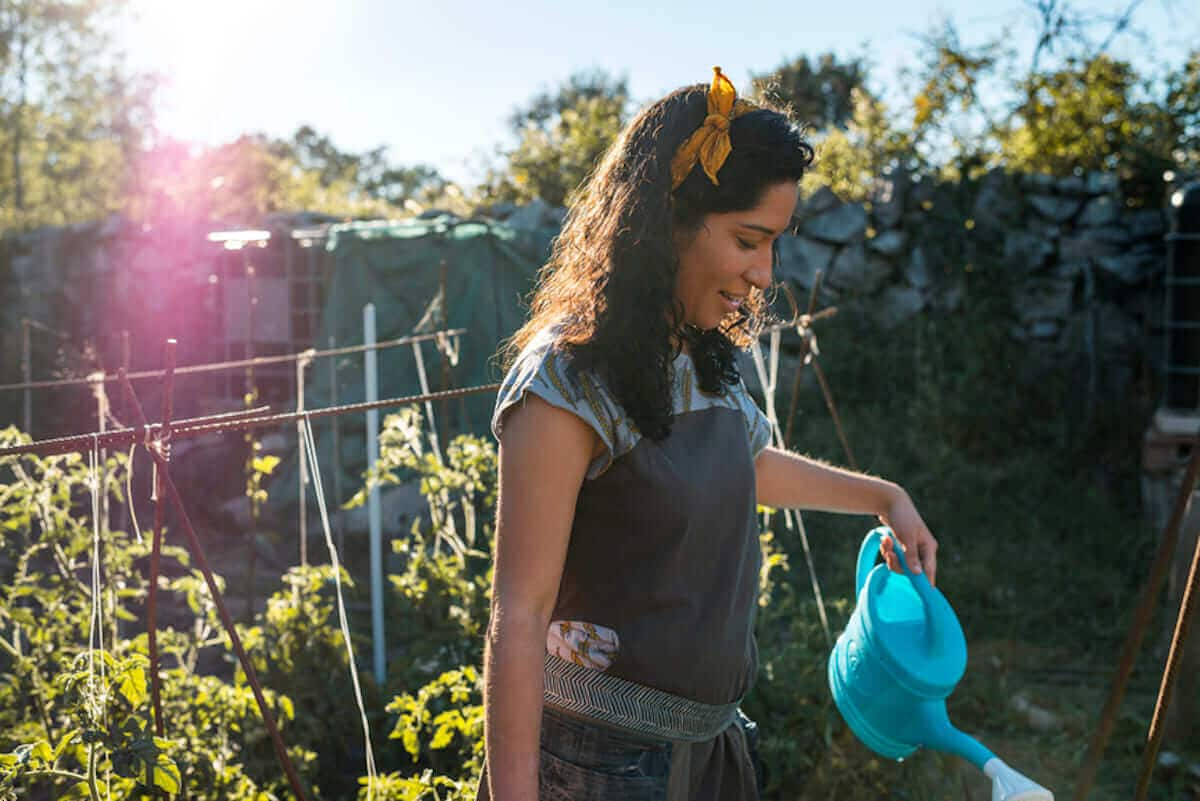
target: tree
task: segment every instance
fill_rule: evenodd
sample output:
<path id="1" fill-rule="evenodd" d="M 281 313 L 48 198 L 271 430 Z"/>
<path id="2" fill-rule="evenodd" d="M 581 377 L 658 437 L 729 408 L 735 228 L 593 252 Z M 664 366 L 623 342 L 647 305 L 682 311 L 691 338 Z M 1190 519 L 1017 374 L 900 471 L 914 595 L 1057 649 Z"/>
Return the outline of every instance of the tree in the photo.
<path id="1" fill-rule="evenodd" d="M 353 203 L 378 203 L 398 209 L 407 209 L 415 202 L 418 206 L 432 205 L 443 199 L 451 184 L 435 168 L 423 164 L 404 166 L 391 164 L 385 145 L 359 153 L 340 150 L 328 137 L 305 125 L 297 129 L 290 140 L 272 142 L 272 150 L 278 157 L 293 161 L 301 170 L 311 173 L 324 189 L 340 188 Z"/>
<path id="2" fill-rule="evenodd" d="M 801 122 L 818 130 L 829 128 L 845 129 L 853 113 L 853 95 L 854 90 L 865 91 L 867 68 L 862 59 L 856 58 L 840 62 L 833 53 L 824 53 L 811 62 L 807 56 L 801 56 L 778 67 L 770 73 L 751 76 L 754 90 L 790 106 Z"/>
<path id="3" fill-rule="evenodd" d="M 571 194 L 584 180 L 627 122 L 630 103 L 626 78 L 616 79 L 601 71 L 575 73 L 555 90 L 537 95 L 527 105 L 517 108 L 510 117 L 510 124 L 520 140 L 514 149 L 500 152 L 505 164 L 503 168 L 490 174 L 481 190 L 485 200 L 525 203 L 538 198 L 552 205 L 563 205 L 569 202 Z"/>
<path id="4" fill-rule="evenodd" d="M 107 31 L 126 3 L 121 0 L 0 0 L 0 171 L 0 229 L 33 227 L 42 224 L 62 224 L 100 217 L 119 208 L 125 166 L 151 126 L 152 79 L 127 73 Z"/>
<path id="5" fill-rule="evenodd" d="M 1151 94 L 1130 64 L 1102 54 L 1084 60 L 1070 59 L 1060 68 L 1031 74 L 1022 82 L 1023 96 L 1011 119 L 996 130 L 1002 162 L 1014 170 L 1062 175 L 1090 171 L 1116 172 L 1122 179 L 1126 197 L 1136 204 L 1157 203 L 1163 190 L 1161 172 L 1174 165 L 1173 155 L 1184 131 L 1169 107 Z M 1190 99 L 1178 97 L 1178 110 L 1185 113 Z"/>
<path id="6" fill-rule="evenodd" d="M 1177 147 L 1172 155 L 1178 167 L 1193 172 L 1200 172 L 1200 49 L 1192 52 L 1184 65 L 1168 77 L 1165 107 L 1168 114 L 1177 126 Z"/>
<path id="7" fill-rule="evenodd" d="M 835 128 L 827 130 L 816 142 L 817 157 L 812 169 L 802 181 L 802 189 L 806 195 L 821 186 L 827 186 L 843 200 L 862 201 L 868 198 L 875 181 L 893 168 L 910 166 L 913 150 L 909 133 L 894 126 L 890 121 L 886 106 L 863 89 L 854 89 L 851 94 L 851 113 L 844 130 Z"/>

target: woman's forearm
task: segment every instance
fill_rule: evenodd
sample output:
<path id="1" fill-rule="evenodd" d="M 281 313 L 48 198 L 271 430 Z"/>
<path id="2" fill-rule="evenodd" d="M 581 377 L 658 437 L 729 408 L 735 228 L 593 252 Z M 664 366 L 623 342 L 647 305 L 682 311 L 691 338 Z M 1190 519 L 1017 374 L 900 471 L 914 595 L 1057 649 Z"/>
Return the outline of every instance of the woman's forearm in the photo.
<path id="1" fill-rule="evenodd" d="M 547 622 L 537 614 L 506 613 L 497 605 L 485 647 L 484 670 L 485 744 L 489 785 L 492 801 L 536 801 L 538 794 L 539 747 L 544 685 L 544 661 Z"/>
<path id="2" fill-rule="evenodd" d="M 796 508 L 835 512 L 881 515 L 886 514 L 890 505 L 904 492 L 899 486 L 890 481 L 840 468 L 784 450 L 766 448 L 756 460 L 757 503 L 776 508 Z"/>

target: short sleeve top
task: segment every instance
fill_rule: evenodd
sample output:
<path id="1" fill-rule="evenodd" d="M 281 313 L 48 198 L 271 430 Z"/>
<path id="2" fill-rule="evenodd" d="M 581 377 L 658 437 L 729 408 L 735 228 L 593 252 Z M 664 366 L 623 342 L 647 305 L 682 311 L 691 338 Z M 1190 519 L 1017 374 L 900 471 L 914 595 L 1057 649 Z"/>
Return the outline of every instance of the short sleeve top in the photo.
<path id="1" fill-rule="evenodd" d="M 491 425 L 494 436 L 500 438 L 506 413 L 517 403 L 523 402 L 525 393 L 533 393 L 552 405 L 577 415 L 593 429 L 603 445 L 603 453 L 592 460 L 587 472 L 587 479 L 593 479 L 604 473 L 615 460 L 632 449 L 641 438 L 640 432 L 597 376 L 590 371 L 569 369 L 570 357 L 555 347 L 554 330 L 548 328 L 533 338 L 519 355 L 505 377 L 498 394 Z M 766 416 L 750 396 L 743 381 L 727 388 L 723 394 L 709 395 L 699 389 L 692 360 L 685 351 L 675 359 L 672 392 L 673 411 L 678 415 L 717 406 L 734 409 L 743 415 L 751 453 L 754 458 L 771 442 L 771 426 Z"/>

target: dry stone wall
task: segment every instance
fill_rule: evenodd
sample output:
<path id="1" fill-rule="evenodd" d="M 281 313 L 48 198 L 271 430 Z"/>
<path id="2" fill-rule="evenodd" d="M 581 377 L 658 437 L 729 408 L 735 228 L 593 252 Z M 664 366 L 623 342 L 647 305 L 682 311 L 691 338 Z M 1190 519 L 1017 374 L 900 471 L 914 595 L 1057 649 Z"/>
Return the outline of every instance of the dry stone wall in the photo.
<path id="1" fill-rule="evenodd" d="M 1111 395 L 1129 391 L 1139 364 L 1157 368 L 1161 358 L 1162 276 L 1165 266 L 1166 215 L 1162 209 L 1131 209 L 1123 202 L 1116 176 L 1098 173 L 1062 178 L 1040 175 L 1016 175 L 997 170 L 958 184 L 937 183 L 899 172 L 884 178 L 867 203 L 845 203 L 824 187 L 801 202 L 799 235 L 781 240 L 779 276 L 808 291 L 818 270 L 824 273 L 827 300 L 837 302 L 855 298 L 887 327 L 900 326 L 917 315 L 958 310 L 976 282 L 971 273 L 997 270 L 1002 280 L 988 283 L 989 291 L 1007 291 L 1010 336 L 1028 343 L 1030 357 L 1046 366 L 1081 364 L 1094 391 Z"/>
<path id="2" fill-rule="evenodd" d="M 959 311 L 970 292 L 985 284 L 972 275 L 987 270 L 1002 280 L 987 283 L 988 291 L 1005 293 L 1011 312 L 1006 323 L 1012 337 L 1028 344 L 1029 358 L 1048 370 L 1075 364 L 1093 392 L 1118 397 L 1129 391 L 1141 365 L 1157 371 L 1161 364 L 1162 275 L 1165 269 L 1166 212 L 1161 209 L 1132 209 L 1124 201 L 1115 175 L 1098 173 L 1067 177 L 1015 174 L 996 169 L 973 179 L 949 184 L 898 171 L 881 179 L 867 202 L 845 202 L 825 187 L 802 199 L 797 209 L 798 234 L 780 238 L 777 278 L 790 282 L 800 298 L 806 296 L 821 271 L 824 302 L 853 306 L 875 316 L 885 328 L 902 325 L 918 315 Z M 564 212 L 537 202 L 528 206 L 488 209 L 488 213 L 522 227 L 558 227 Z"/>

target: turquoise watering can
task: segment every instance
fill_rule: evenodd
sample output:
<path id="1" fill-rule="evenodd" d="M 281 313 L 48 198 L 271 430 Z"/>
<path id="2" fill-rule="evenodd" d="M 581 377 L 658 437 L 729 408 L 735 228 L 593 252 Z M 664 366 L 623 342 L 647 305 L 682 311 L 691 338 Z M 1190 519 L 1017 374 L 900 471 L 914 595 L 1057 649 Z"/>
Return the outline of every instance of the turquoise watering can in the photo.
<path id="1" fill-rule="evenodd" d="M 1008 766 L 975 739 L 954 727 L 948 719 L 945 701 L 963 675 L 966 664 L 966 644 L 962 628 L 950 604 L 923 574 L 913 574 L 908 568 L 899 541 L 888 527 L 877 527 L 868 533 L 859 552 L 856 574 L 856 608 L 829 657 L 828 678 L 834 701 L 850 728 L 865 745 L 883 757 L 901 760 L 921 747 L 957 754 L 977 766 L 993 780 L 992 801 L 1053 801 L 1053 794 Z M 904 575 L 891 572 L 886 564 L 874 565 L 883 537 L 892 537 Z"/>

